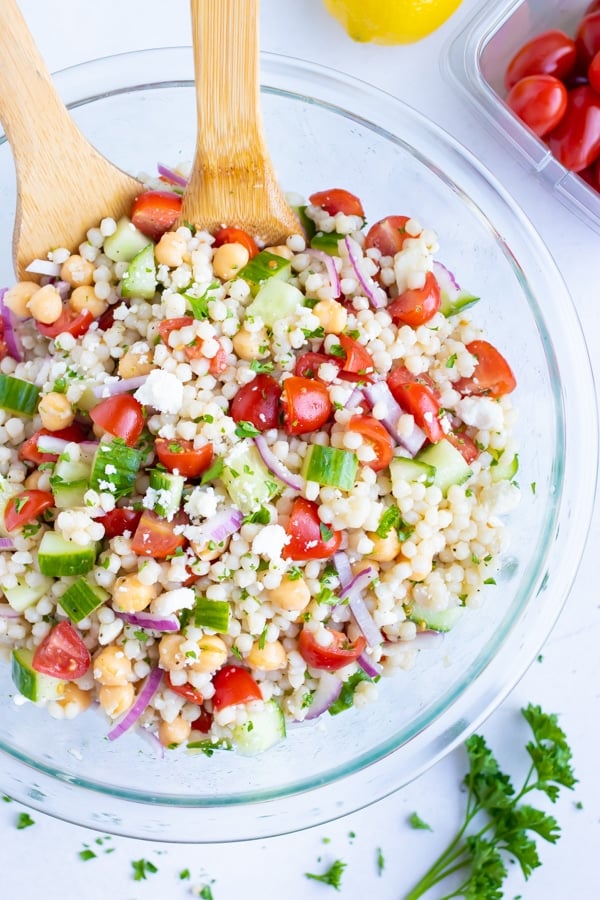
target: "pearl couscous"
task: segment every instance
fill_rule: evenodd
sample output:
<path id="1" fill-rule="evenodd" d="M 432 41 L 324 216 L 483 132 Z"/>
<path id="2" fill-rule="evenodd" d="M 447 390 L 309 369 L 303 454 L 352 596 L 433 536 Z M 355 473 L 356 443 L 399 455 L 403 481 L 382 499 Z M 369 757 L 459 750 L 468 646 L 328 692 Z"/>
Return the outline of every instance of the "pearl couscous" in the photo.
<path id="1" fill-rule="evenodd" d="M 376 700 L 379 680 L 414 664 L 422 632 L 447 631 L 478 600 L 484 584 L 492 582 L 508 537 L 501 517 L 518 502 L 510 394 L 516 384 L 508 363 L 463 311 L 473 302 L 438 261 L 438 237 L 413 218 L 393 215 L 367 228 L 360 200 L 344 190 L 321 191 L 300 207 L 303 228 L 280 246 L 261 248 L 244 232 L 225 226 L 215 236 L 186 224 L 177 228 L 181 200 L 176 187 L 154 183 L 135 201 L 130 219 L 104 219 L 73 252 L 59 247 L 32 265 L 42 282 L 24 281 L 3 292 L 4 349 L 0 370 L 0 652 L 11 665 L 19 702 L 32 701 L 57 718 L 73 718 L 96 702 L 107 718 L 110 740 L 133 727 L 148 729 L 166 746 L 231 746 L 253 754 L 283 738 L 290 724 Z"/>

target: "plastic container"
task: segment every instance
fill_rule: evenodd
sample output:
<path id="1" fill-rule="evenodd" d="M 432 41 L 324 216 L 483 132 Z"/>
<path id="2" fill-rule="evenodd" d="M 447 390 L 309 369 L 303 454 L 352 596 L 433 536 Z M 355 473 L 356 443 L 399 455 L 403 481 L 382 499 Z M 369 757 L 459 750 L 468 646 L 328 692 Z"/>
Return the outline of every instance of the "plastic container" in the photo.
<path id="1" fill-rule="evenodd" d="M 574 37 L 578 23 L 591 0 L 506 0 L 498 3 L 484 2 L 462 30 L 451 42 L 445 64 L 490 127 L 500 134 L 516 158 L 526 167 L 534 171 L 549 187 L 561 202 L 596 231 L 600 232 L 600 194 L 587 185 L 583 179 L 568 170 L 556 160 L 545 143 L 517 118 L 505 103 L 504 73 L 510 60 L 526 41 L 545 31 L 556 28 Z"/>

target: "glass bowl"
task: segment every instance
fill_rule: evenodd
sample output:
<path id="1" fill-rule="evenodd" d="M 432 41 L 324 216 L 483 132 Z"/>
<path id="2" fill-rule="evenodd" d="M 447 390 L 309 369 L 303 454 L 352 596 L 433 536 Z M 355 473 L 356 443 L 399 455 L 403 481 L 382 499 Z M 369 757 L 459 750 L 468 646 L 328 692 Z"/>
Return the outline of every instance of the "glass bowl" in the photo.
<path id="1" fill-rule="evenodd" d="M 441 259 L 472 292 L 482 297 L 472 316 L 508 355 L 519 383 L 513 399 L 519 412 L 516 436 L 520 449 L 521 505 L 510 521 L 512 540 L 495 585 L 487 587 L 483 605 L 446 636 L 443 653 L 422 650 L 413 669 L 381 682 L 378 703 L 291 729 L 287 740 L 260 757 L 217 752 L 210 758 L 181 751 L 162 753 L 135 731 L 109 743 L 105 718 L 90 711 L 74 720 L 57 722 L 31 704 L 16 706 L 8 666 L 0 666 L 0 789 L 33 808 L 95 829 L 160 841 L 229 841 L 275 835 L 311 826 L 359 809 L 408 783 L 459 743 L 502 701 L 540 650 L 567 597 L 585 541 L 592 508 L 597 457 L 597 433 L 593 384 L 586 348 L 571 300 L 548 252 L 512 198 L 458 143 L 401 102 L 359 81 L 316 65 L 273 55 L 263 55 L 262 100 L 267 141 L 282 187 L 303 194 L 338 185 L 362 197 L 370 222 L 391 213 L 408 213 L 438 231 Z M 58 73 L 55 81 L 79 126 L 105 155 L 131 173 L 155 172 L 157 161 L 172 164 L 192 158 L 195 134 L 193 67 L 190 47 L 138 52 L 95 61 Z M 10 238 L 15 197 L 10 150 L 0 145 L 1 284 L 11 281 Z"/>

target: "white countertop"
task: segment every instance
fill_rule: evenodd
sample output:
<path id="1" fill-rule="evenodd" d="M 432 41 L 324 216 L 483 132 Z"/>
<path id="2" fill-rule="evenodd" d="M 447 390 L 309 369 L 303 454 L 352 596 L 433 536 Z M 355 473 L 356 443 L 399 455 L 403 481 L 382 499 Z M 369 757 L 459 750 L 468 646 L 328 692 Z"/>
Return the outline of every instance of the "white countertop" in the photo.
<path id="1" fill-rule="evenodd" d="M 346 862 L 340 897 L 398 900 L 426 870 L 460 825 L 465 798 L 460 786 L 467 767 L 465 753 L 459 748 L 407 788 L 349 817 L 293 835 L 248 843 L 205 845 L 162 845 L 118 837 L 96 846 L 97 833 L 33 813 L 34 827 L 16 830 L 20 804 L 0 803 L 0 858 L 4 861 L 0 894 L 6 898 L 61 900 L 79 897 L 95 900 L 111 895 L 116 900 L 176 900 L 192 896 L 191 888 L 211 881 L 214 900 L 277 898 L 312 900 L 333 896 L 332 888 L 303 877 L 305 872 L 323 872 L 336 858 Z M 326 13 L 320 0 L 262 0 L 263 48 L 328 64 L 369 81 L 418 108 L 469 147 L 520 202 L 551 251 L 567 283 L 587 334 L 598 325 L 598 286 L 600 282 L 600 238 L 564 209 L 491 138 L 438 70 L 439 51 L 471 13 L 479 0 L 467 0 L 442 30 L 416 45 L 390 48 L 354 44 Z M 600 718 L 600 624 L 595 553 L 600 545 L 600 516 L 596 513 L 580 570 L 561 617 L 538 659 L 481 730 L 507 770 L 516 776 L 524 767 L 523 746 L 511 741 L 511 727 L 527 702 L 539 703 L 545 711 L 558 713 L 572 747 L 578 784 L 573 792 L 565 791 L 553 811 L 562 829 L 562 837 L 555 847 L 539 841 L 543 865 L 526 884 L 514 865 L 505 886 L 505 897 L 532 900 L 592 900 L 600 895 L 597 852 L 600 826 L 597 725 Z M 21 0 L 20 5 L 51 71 L 89 59 L 129 49 L 190 44 L 188 3 L 157 0 L 106 0 L 92 4 L 78 0 Z M 159 870 L 140 883 L 132 879 L 131 860 L 150 859 Z M 415 810 L 435 831 L 415 831 L 406 820 Z M 93 845 L 98 857 L 84 863 L 77 856 L 86 844 Z M 381 875 L 377 868 L 378 847 L 386 862 Z M 178 878 L 182 869 L 190 869 L 191 881 Z"/>

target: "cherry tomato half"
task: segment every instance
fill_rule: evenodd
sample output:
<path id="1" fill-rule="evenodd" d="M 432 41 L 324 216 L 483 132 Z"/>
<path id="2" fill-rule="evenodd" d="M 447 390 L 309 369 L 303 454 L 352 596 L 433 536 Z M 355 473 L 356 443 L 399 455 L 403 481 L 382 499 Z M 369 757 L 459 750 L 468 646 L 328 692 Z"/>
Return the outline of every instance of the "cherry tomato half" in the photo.
<path id="1" fill-rule="evenodd" d="M 46 510 L 54 507 L 54 498 L 51 492 L 33 489 L 24 491 L 10 498 L 5 506 L 4 517 L 6 530 L 10 532 L 19 529 L 33 521 Z"/>
<path id="2" fill-rule="evenodd" d="M 280 386 L 272 376 L 260 372 L 252 381 L 242 386 L 232 399 L 230 406 L 230 415 L 236 422 L 247 421 L 251 423 L 261 432 L 277 427 L 279 422 L 279 403 L 282 391 Z"/>
<path id="3" fill-rule="evenodd" d="M 345 358 L 342 366 L 342 370 L 349 373 L 366 374 L 373 371 L 374 367 L 374 361 L 370 354 L 363 345 L 353 338 L 343 333 L 339 335 L 339 342 L 345 354 Z"/>
<path id="4" fill-rule="evenodd" d="M 125 507 L 117 507 L 97 519 L 104 526 L 105 532 L 105 537 L 109 539 L 122 535 L 126 532 L 133 536 L 139 523 L 143 511 Z"/>
<path id="5" fill-rule="evenodd" d="M 406 224 L 411 217 L 400 215 L 394 215 L 385 218 L 373 224 L 369 229 L 365 238 L 364 249 L 377 248 L 383 256 L 393 256 L 403 248 L 404 242 L 408 237 L 415 237 L 406 233 Z"/>
<path id="6" fill-rule="evenodd" d="M 578 61 L 584 69 L 587 69 L 596 53 L 600 50 L 600 9 L 587 13 L 580 22 L 576 33 L 575 40 L 577 51 Z"/>
<path id="7" fill-rule="evenodd" d="M 600 155 L 600 96 L 588 85 L 582 85 L 568 92 L 567 109 L 557 127 L 549 134 L 547 139 L 550 149 L 556 158 L 568 169 L 578 172 L 592 164 Z"/>
<path id="8" fill-rule="evenodd" d="M 577 57 L 576 43 L 567 34 L 557 29 L 552 29 L 535 36 L 521 47 L 509 63 L 505 75 L 505 86 L 508 91 L 523 77 L 531 75 L 545 74 L 552 75 L 561 80 L 565 79 L 573 70 Z"/>
<path id="9" fill-rule="evenodd" d="M 187 523 L 187 518 L 180 513 L 175 516 L 171 522 L 161 518 L 151 510 L 144 510 L 134 534 L 131 544 L 132 551 L 138 555 L 153 557 L 157 559 L 164 559 L 172 555 L 186 543 L 183 534 L 176 533 L 175 528 Z"/>
<path id="10" fill-rule="evenodd" d="M 156 190 L 146 192 L 139 195 L 134 202 L 132 209 L 131 219 L 135 227 L 152 240 L 157 242 L 163 234 L 171 229 L 181 215 L 182 199 L 180 195 L 170 191 L 160 191 Z"/>
<path id="11" fill-rule="evenodd" d="M 212 698 L 212 705 L 215 710 L 219 710 L 228 706 L 240 704 L 262 699 L 260 688 L 247 669 L 237 665 L 225 665 L 215 673 L 212 681 L 215 692 Z"/>
<path id="12" fill-rule="evenodd" d="M 238 243 L 245 247 L 249 254 L 250 260 L 259 252 L 259 248 L 253 238 L 245 231 L 241 229 L 233 227 L 225 227 L 218 230 L 215 234 L 213 247 L 217 248 L 223 244 L 234 243 Z"/>
<path id="13" fill-rule="evenodd" d="M 375 459 L 364 464 L 376 471 L 381 471 L 389 465 L 393 457 L 393 445 L 391 437 L 384 426 L 372 416 L 364 415 L 356 415 L 351 418 L 347 425 L 347 430 L 358 433 L 363 437 L 363 441 L 372 447 L 376 455 Z"/>
<path id="14" fill-rule="evenodd" d="M 333 409 L 327 387 L 317 380 L 295 376 L 291 376 L 284 381 L 283 386 L 284 427 L 287 434 L 303 434 L 317 430 L 329 420 Z"/>
<path id="15" fill-rule="evenodd" d="M 465 460 L 469 465 L 476 460 L 479 455 L 480 451 L 475 442 L 472 438 L 462 431 L 448 431 L 445 436 L 448 441 L 460 452 Z"/>
<path id="16" fill-rule="evenodd" d="M 36 321 L 36 328 L 42 335 L 50 339 L 54 339 L 63 333 L 67 333 L 76 338 L 81 336 L 87 332 L 94 319 L 91 313 L 87 309 L 79 313 L 65 305 L 59 318 L 51 324 L 45 324 Z"/>
<path id="17" fill-rule="evenodd" d="M 199 338 L 195 338 L 189 343 L 174 346 L 170 341 L 171 333 L 193 325 L 195 320 L 191 315 L 163 320 L 160 324 L 158 330 L 160 336 L 164 343 L 172 349 L 179 349 L 183 351 L 188 360 L 206 358 L 209 362 L 209 373 L 213 375 L 220 375 L 227 367 L 227 354 L 220 343 L 216 354 L 212 358 L 204 357 L 203 348 L 203 341 Z"/>
<path id="18" fill-rule="evenodd" d="M 84 429 L 78 424 L 74 424 L 63 429 L 55 431 L 51 431 L 47 429 L 41 429 L 35 433 L 23 443 L 19 450 L 19 458 L 24 461 L 35 463 L 37 465 L 47 462 L 57 462 L 59 454 L 43 453 L 37 449 L 38 439 L 43 436 L 51 436 L 71 442 L 79 443 L 85 439 L 86 433 Z"/>
<path id="19" fill-rule="evenodd" d="M 600 94 L 600 51 L 598 51 L 593 58 L 588 69 L 588 76 L 591 87 L 598 93 Z"/>
<path id="20" fill-rule="evenodd" d="M 157 438 L 155 442 L 155 451 L 160 462 L 171 472 L 176 471 L 186 478 L 196 478 L 202 475 L 211 464 L 213 459 L 213 447 L 210 442 L 196 449 L 192 441 L 179 439 L 175 440 L 170 440 L 163 438 Z"/>
<path id="21" fill-rule="evenodd" d="M 425 279 L 425 283 L 422 288 L 408 289 L 403 292 L 388 306 L 387 310 L 395 323 L 399 322 L 415 328 L 429 321 L 441 307 L 441 294 L 439 284 L 433 272 L 428 272 Z"/>
<path id="22" fill-rule="evenodd" d="M 170 672 L 167 672 L 165 678 L 166 684 L 169 689 L 178 695 L 186 699 L 187 701 L 197 705 L 202 705 L 204 698 L 201 692 L 188 682 L 181 685 L 176 685 L 172 683 Z"/>
<path id="23" fill-rule="evenodd" d="M 318 371 L 320 366 L 325 363 L 329 364 L 333 364 L 340 368 L 342 363 L 341 358 L 332 356 L 325 353 L 309 351 L 300 355 L 297 360 L 295 365 L 294 374 L 303 378 L 310 379 L 318 379 Z"/>
<path id="24" fill-rule="evenodd" d="M 291 541 L 284 547 L 283 554 L 284 558 L 300 561 L 305 560 L 330 558 L 340 547 L 342 535 L 340 531 L 333 531 L 324 525 L 319 518 L 317 504 L 298 496 L 294 501 L 286 531 Z"/>
<path id="25" fill-rule="evenodd" d="M 316 641 L 314 633 L 307 628 L 303 628 L 298 639 L 298 649 L 305 662 L 313 668 L 329 671 L 335 671 L 356 660 L 366 648 L 366 639 L 361 635 L 351 642 L 343 633 L 331 629 L 327 629 L 334 639 L 329 646 L 323 647 Z"/>
<path id="26" fill-rule="evenodd" d="M 62 680 L 73 680 L 81 677 L 87 673 L 91 663 L 90 654 L 81 637 L 71 623 L 65 620 L 56 625 L 43 640 L 36 649 L 32 661 L 32 668 L 36 671 Z"/>
<path id="27" fill-rule="evenodd" d="M 397 402 L 405 411 L 413 416 L 416 423 L 425 433 L 429 441 L 436 443 L 445 437 L 440 418 L 442 410 L 435 394 L 429 386 L 416 379 L 407 380 L 402 369 L 393 370 L 387 380 L 389 388 Z"/>
<path id="28" fill-rule="evenodd" d="M 483 394 L 497 398 L 513 391 L 516 386 L 516 380 L 507 361 L 497 349 L 485 340 L 475 340 L 466 345 L 467 349 L 477 360 L 475 369 L 472 376 L 460 379 L 454 386 L 456 390 L 462 394 L 471 395 L 479 395 Z"/>
<path id="29" fill-rule="evenodd" d="M 563 83 L 552 75 L 528 75 L 517 82 L 511 89 L 506 99 L 507 104 L 520 119 L 536 134 L 540 137 L 545 135 L 558 125 L 567 108 L 567 91 Z"/>
<path id="30" fill-rule="evenodd" d="M 336 188 L 314 193 L 310 195 L 309 200 L 312 205 L 322 207 L 329 215 L 334 216 L 338 213 L 350 216 L 359 216 L 364 218 L 365 214 L 360 199 L 351 193 L 343 189 Z"/>
<path id="31" fill-rule="evenodd" d="M 120 394 L 100 401 L 90 412 L 90 417 L 95 424 L 110 434 L 123 440 L 130 447 L 135 446 L 142 432 L 145 423 L 142 406 L 134 397 L 128 394 Z"/>

